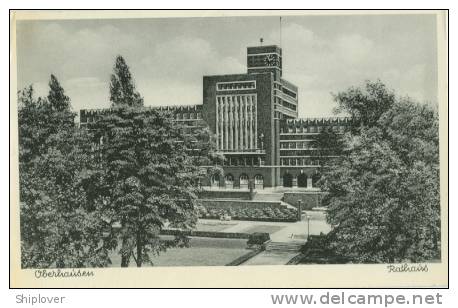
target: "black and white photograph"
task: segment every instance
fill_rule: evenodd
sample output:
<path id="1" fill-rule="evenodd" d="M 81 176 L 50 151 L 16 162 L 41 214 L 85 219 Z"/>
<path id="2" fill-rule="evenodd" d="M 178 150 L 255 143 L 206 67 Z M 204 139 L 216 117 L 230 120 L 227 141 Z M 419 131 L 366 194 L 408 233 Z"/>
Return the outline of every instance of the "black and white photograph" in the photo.
<path id="1" fill-rule="evenodd" d="M 15 272 L 29 272 L 31 279 L 69 277 L 97 278 L 99 268 L 106 279 L 112 271 L 142 275 L 161 267 L 161 273 L 195 267 L 211 271 L 260 271 L 267 276 L 282 270 L 318 274 L 336 267 L 375 266 L 387 279 L 383 285 L 396 285 L 396 278 L 406 279 L 402 285 L 413 286 L 421 280 L 400 273 L 435 275 L 442 284 L 447 284 L 448 248 L 448 182 L 447 125 L 447 74 L 443 65 L 445 57 L 444 11 L 374 11 L 310 13 L 306 11 L 254 11 L 215 13 L 181 12 L 181 16 L 158 13 L 140 17 L 95 11 L 85 18 L 65 18 L 65 12 L 50 12 L 48 17 L 33 18 L 33 11 L 24 18 L 16 11 L 11 43 L 14 50 L 11 101 L 13 150 L 10 164 L 17 174 L 10 179 L 18 194 L 10 203 L 11 218 L 18 226 L 12 229 L 11 263 L 17 265 Z M 335 274 L 333 285 L 343 286 L 354 279 Z M 314 287 L 312 279 L 302 285 Z"/>

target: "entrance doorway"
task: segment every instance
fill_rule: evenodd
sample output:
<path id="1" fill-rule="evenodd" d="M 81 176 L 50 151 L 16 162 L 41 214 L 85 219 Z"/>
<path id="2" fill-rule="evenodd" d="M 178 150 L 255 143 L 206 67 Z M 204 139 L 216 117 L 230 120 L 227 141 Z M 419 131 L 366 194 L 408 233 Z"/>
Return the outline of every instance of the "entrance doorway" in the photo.
<path id="1" fill-rule="evenodd" d="M 293 185 L 293 176 L 291 174 L 287 173 L 285 175 L 284 173 L 283 180 L 283 186 L 286 187 L 292 187 Z"/>
<path id="2" fill-rule="evenodd" d="M 297 179 L 297 183 L 298 187 L 302 187 L 306 188 L 307 186 L 307 175 L 304 173 L 302 173 L 298 175 Z"/>
<path id="3" fill-rule="evenodd" d="M 234 181 L 234 177 L 230 174 L 227 174 L 225 177 L 225 187 L 231 189 L 233 188 Z"/>
<path id="4" fill-rule="evenodd" d="M 220 179 L 219 175 L 216 174 L 211 177 L 211 188 L 218 188 L 220 184 Z"/>

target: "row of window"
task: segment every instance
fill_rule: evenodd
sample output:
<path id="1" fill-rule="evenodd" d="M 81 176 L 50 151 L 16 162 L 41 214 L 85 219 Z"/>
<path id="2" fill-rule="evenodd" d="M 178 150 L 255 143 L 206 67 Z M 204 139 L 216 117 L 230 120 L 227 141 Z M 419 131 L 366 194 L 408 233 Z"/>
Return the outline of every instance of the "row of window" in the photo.
<path id="1" fill-rule="evenodd" d="M 312 126 L 292 127 L 285 127 L 281 129 L 281 133 L 319 133 L 332 130 L 333 132 L 340 133 L 344 133 L 345 131 L 345 126 L 341 125 L 335 125 L 331 126 Z"/>
<path id="2" fill-rule="evenodd" d="M 231 114 L 231 113 L 234 114 L 236 113 L 240 115 L 240 117 L 242 117 L 244 113 L 245 107 L 241 105 L 236 107 L 234 106 L 230 107 L 222 105 L 219 105 L 218 108 L 219 113 L 222 114 L 226 113 Z M 246 106 L 247 113 L 251 113 L 252 109 L 251 106 Z M 253 111 L 257 110 L 256 109 L 254 105 L 253 107 Z"/>
<path id="3" fill-rule="evenodd" d="M 283 149 L 313 149 L 313 144 L 309 141 L 301 141 L 299 142 L 280 142 L 280 148 Z"/>
<path id="4" fill-rule="evenodd" d="M 246 166 L 250 167 L 257 166 L 261 166 L 265 165 L 265 161 L 264 157 L 258 156 L 260 157 L 229 157 L 231 156 L 227 157 L 226 158 L 222 163 L 223 166 Z"/>
<path id="5" fill-rule="evenodd" d="M 190 120 L 192 121 L 186 121 L 180 122 L 181 125 L 191 127 L 197 127 L 202 125 L 198 125 L 203 123 L 200 122 L 199 124 L 199 121 L 194 121 Z"/>
<path id="6" fill-rule="evenodd" d="M 225 184 L 230 186 L 234 185 L 234 177 L 233 175 L 229 173 L 224 176 L 224 182 Z M 246 174 L 241 174 L 239 178 L 239 184 L 242 185 L 248 185 L 250 179 L 248 175 Z M 214 186 L 220 186 L 221 180 L 219 175 L 213 175 L 211 178 L 211 185 Z M 254 176 L 254 184 L 257 185 L 263 185 L 264 179 L 263 181 L 263 176 L 259 174 L 258 174 Z"/>
<path id="7" fill-rule="evenodd" d="M 281 137 L 280 142 L 287 141 L 292 141 L 296 140 L 305 141 L 303 140 L 311 141 L 315 140 L 316 135 L 308 135 L 304 136 L 303 134 L 291 134 L 289 135 L 281 135 Z"/>
<path id="8" fill-rule="evenodd" d="M 297 94 L 294 92 L 284 87 L 283 86 L 282 91 L 283 93 L 295 99 L 297 98 Z"/>
<path id="9" fill-rule="evenodd" d="M 299 150 L 299 149 L 294 150 L 286 149 L 281 149 L 280 157 L 293 157 L 291 156 L 307 157 L 316 156 L 314 157 L 325 156 L 336 156 L 336 150 L 332 149 L 303 149 Z"/>
<path id="10" fill-rule="evenodd" d="M 276 89 L 273 90 L 275 96 L 281 97 L 286 100 L 290 100 L 294 102 L 297 102 L 297 94 L 285 88 L 280 89 L 282 90 Z"/>
<path id="11" fill-rule="evenodd" d="M 217 96 L 217 106 L 220 108 L 225 108 L 226 110 L 230 110 L 229 109 L 233 111 L 237 109 L 241 111 L 249 108 L 251 106 L 256 107 L 256 101 L 257 95 L 248 95 L 244 94 L 246 95 L 236 95 L 232 96 L 220 95 Z"/>
<path id="12" fill-rule="evenodd" d="M 298 176 L 287 173 L 285 173 L 282 177 L 283 186 L 286 187 L 299 187 L 310 188 L 315 187 L 320 178 L 319 174 L 314 174 L 310 176 L 310 177 L 303 173 L 296 175 Z"/>
<path id="13" fill-rule="evenodd" d="M 252 127 L 254 130 L 255 124 L 255 119 L 248 119 L 241 117 L 240 118 L 236 120 L 234 119 L 229 120 L 226 122 L 227 121 L 219 122 L 220 127 L 222 124 L 225 129 L 226 127 L 230 129 L 239 128 L 242 130 L 244 127 L 246 122 L 247 129 L 250 130 Z M 242 122 L 242 124 L 239 123 Z"/>
<path id="14" fill-rule="evenodd" d="M 190 135 L 194 134 L 197 126 L 184 126 L 182 127 L 181 128 L 181 133 L 185 135 Z"/>
<path id="15" fill-rule="evenodd" d="M 182 120 L 195 119 L 202 119 L 202 113 L 200 112 L 196 112 L 198 113 L 176 113 L 175 117 L 177 121 L 178 120 Z"/>
<path id="16" fill-rule="evenodd" d="M 281 158 L 280 161 L 280 165 L 285 166 L 318 166 L 320 165 L 320 161 L 315 159 L 305 158 Z"/>
<path id="17" fill-rule="evenodd" d="M 237 90 L 254 89 L 256 89 L 256 85 L 255 81 L 242 81 L 240 82 L 225 82 L 217 83 L 217 91 Z"/>
<path id="18" fill-rule="evenodd" d="M 274 118 L 281 119 L 292 119 L 295 117 L 286 114 L 282 112 L 279 111 L 275 111 L 274 116 Z"/>
<path id="19" fill-rule="evenodd" d="M 292 110 L 296 111 L 297 110 L 297 106 L 288 102 L 284 100 L 282 100 L 281 104 L 285 107 Z"/>

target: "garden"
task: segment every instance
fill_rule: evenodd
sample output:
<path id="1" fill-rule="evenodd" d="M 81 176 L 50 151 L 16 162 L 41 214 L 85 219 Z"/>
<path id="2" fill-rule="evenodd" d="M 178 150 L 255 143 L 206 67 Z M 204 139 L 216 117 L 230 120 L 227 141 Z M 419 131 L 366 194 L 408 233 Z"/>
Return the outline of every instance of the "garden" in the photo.
<path id="1" fill-rule="evenodd" d="M 223 208 L 206 205 L 198 207 L 198 212 L 199 218 L 211 219 L 230 220 L 262 221 L 281 222 L 295 222 L 297 219 L 297 209 L 293 208 L 283 207 L 266 206 L 261 208 L 239 207 L 231 207 Z"/>

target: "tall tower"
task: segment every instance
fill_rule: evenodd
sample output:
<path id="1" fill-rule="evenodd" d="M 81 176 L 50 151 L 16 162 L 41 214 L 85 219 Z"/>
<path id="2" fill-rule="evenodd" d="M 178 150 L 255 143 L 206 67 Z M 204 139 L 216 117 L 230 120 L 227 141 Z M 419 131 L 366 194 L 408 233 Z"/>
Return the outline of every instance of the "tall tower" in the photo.
<path id="1" fill-rule="evenodd" d="M 247 47 L 247 69 L 248 74 L 253 74 L 271 72 L 274 74 L 275 81 L 279 81 L 282 75 L 282 49 L 276 45 L 268 45 L 270 46 L 265 46 Z"/>

